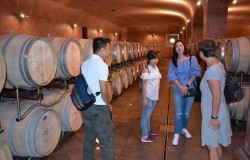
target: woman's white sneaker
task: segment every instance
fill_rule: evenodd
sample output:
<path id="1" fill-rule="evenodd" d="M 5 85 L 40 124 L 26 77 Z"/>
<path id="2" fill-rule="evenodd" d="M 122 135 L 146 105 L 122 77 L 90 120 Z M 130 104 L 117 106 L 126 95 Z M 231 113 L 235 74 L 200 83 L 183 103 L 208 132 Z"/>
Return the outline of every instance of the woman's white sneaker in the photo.
<path id="1" fill-rule="evenodd" d="M 173 137 L 172 145 L 174 145 L 174 146 L 178 145 L 179 138 L 179 134 L 174 134 L 174 139 Z"/>
<path id="2" fill-rule="evenodd" d="M 192 137 L 190 133 L 189 133 L 187 129 L 182 129 L 182 134 L 187 138 L 191 138 Z"/>

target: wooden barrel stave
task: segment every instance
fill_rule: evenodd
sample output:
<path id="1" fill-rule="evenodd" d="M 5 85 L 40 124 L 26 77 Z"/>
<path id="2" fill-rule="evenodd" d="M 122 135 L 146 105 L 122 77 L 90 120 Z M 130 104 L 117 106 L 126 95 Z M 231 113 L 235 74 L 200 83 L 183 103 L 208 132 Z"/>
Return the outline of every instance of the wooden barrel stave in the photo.
<path id="1" fill-rule="evenodd" d="M 113 91 L 113 97 L 117 97 L 118 96 L 122 93 L 122 88 L 123 90 L 122 85 L 121 79 L 118 73 L 114 72 L 111 76 L 110 80 L 112 85 Z"/>
<path id="2" fill-rule="evenodd" d="M 19 122 L 16 122 L 17 115 L 16 111 L 16 107 L 17 103 L 12 101 L 6 102 L 0 102 L 0 117 L 2 126 L 4 130 L 0 137 L 0 141 L 8 145 L 10 149 L 14 156 L 29 157 L 43 157 L 48 155 L 53 152 L 59 141 L 61 130 L 61 124 L 60 119 L 58 115 L 54 110 L 48 109 L 44 107 L 38 106 L 32 110 L 24 119 Z M 37 101 L 32 101 L 26 100 L 20 102 L 21 110 L 22 115 L 28 108 L 37 103 Z"/>
<path id="3" fill-rule="evenodd" d="M 109 102 L 113 101 L 112 100 L 113 94 L 113 90 L 111 81 L 108 81 L 108 87 L 109 99 L 110 97 Z"/>
<path id="4" fill-rule="evenodd" d="M 227 39 L 220 39 L 222 40 L 217 40 L 216 51 L 215 50 L 216 54 L 216 56 L 224 65 L 225 62 L 224 57 L 225 53 L 225 49 L 227 41 Z"/>
<path id="5" fill-rule="evenodd" d="M 6 63 L 3 55 L 2 54 L 1 50 L 0 53 L 0 94 L 4 86 L 6 79 L 6 73 L 7 75 L 6 71 L 7 73 L 6 68 Z"/>
<path id="6" fill-rule="evenodd" d="M 128 56 L 127 45 L 126 43 L 120 42 L 119 45 L 120 45 L 121 53 L 121 62 L 124 62 L 128 60 Z"/>
<path id="7" fill-rule="evenodd" d="M 8 146 L 5 144 L 1 142 L 0 143 L 0 160 L 13 160 L 13 157 L 11 152 Z"/>
<path id="8" fill-rule="evenodd" d="M 93 40 L 89 39 L 79 39 L 78 41 L 82 48 L 83 52 L 82 51 L 83 57 L 83 61 L 91 57 L 94 52 L 93 51 L 93 46 L 92 48 L 93 42 Z"/>
<path id="9" fill-rule="evenodd" d="M 133 60 L 134 59 L 134 55 L 133 44 L 128 42 L 125 44 L 127 45 L 128 59 L 129 60 Z"/>
<path id="10" fill-rule="evenodd" d="M 126 70 L 128 77 L 129 81 L 129 85 L 132 85 L 133 83 L 133 74 L 131 68 L 132 67 L 127 67 Z"/>
<path id="11" fill-rule="evenodd" d="M 129 84 L 129 81 L 128 76 L 126 71 L 122 69 L 122 70 L 119 71 L 119 75 L 121 79 L 122 85 L 124 90 L 128 88 Z"/>
<path id="12" fill-rule="evenodd" d="M 114 64 L 115 65 L 120 63 L 121 61 L 121 51 L 119 43 L 116 42 L 112 42 L 111 45 L 112 60 L 112 64 Z"/>
<path id="13" fill-rule="evenodd" d="M 134 57 L 135 59 L 138 58 L 138 47 L 137 43 L 133 43 L 133 45 Z"/>

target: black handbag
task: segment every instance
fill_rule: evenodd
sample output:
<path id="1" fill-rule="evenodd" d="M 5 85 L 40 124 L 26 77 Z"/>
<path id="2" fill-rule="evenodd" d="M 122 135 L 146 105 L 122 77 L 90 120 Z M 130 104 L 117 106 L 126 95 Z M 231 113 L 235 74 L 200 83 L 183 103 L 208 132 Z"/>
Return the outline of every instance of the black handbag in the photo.
<path id="1" fill-rule="evenodd" d="M 241 100 L 244 96 L 244 94 L 241 88 L 241 87 L 237 81 L 235 77 L 230 76 L 230 74 L 227 74 L 226 77 L 224 92 L 226 102 L 229 103 L 237 102 L 237 101 Z"/>
<path id="2" fill-rule="evenodd" d="M 200 77 L 196 77 L 196 82 L 194 83 L 195 89 L 196 94 L 195 95 L 194 101 L 197 102 L 201 102 L 201 92 L 199 86 L 200 88 L 200 83 L 202 78 Z"/>
<path id="3" fill-rule="evenodd" d="M 182 97 L 194 97 L 196 94 L 195 89 L 193 88 L 189 89 L 188 88 L 188 93 L 184 96 Z"/>
<path id="4" fill-rule="evenodd" d="M 200 83 L 202 78 L 200 77 L 196 77 L 195 81 L 193 82 L 194 84 L 194 88 L 188 89 L 188 93 L 189 92 L 186 96 L 183 97 L 194 97 L 194 101 L 197 102 L 201 102 L 201 92 L 199 86 L 200 88 Z M 191 66 L 191 56 L 190 58 L 190 68 Z"/>

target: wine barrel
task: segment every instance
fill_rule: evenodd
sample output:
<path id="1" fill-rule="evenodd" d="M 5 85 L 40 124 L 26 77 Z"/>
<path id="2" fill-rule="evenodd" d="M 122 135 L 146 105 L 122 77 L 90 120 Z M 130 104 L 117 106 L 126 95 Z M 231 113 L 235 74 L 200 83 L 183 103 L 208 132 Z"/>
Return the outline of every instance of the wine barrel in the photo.
<path id="1" fill-rule="evenodd" d="M 247 117 L 248 107 L 250 102 L 249 101 L 249 95 L 250 89 L 248 88 L 242 88 L 242 89 L 244 93 L 244 95 L 243 99 L 238 102 L 232 103 L 229 104 L 229 111 L 231 119 L 241 120 L 243 121 L 247 121 Z"/>
<path id="2" fill-rule="evenodd" d="M 133 44 L 128 42 L 125 44 L 127 45 L 128 59 L 129 60 L 133 60 L 134 59 L 134 55 Z"/>
<path id="3" fill-rule="evenodd" d="M 246 74 L 250 74 L 250 62 L 249 64 L 250 58 L 250 46 L 249 39 L 246 37 L 240 37 L 242 38 L 231 39 L 227 41 L 226 46 L 224 58 L 225 60 L 225 67 L 227 71 L 233 72 L 237 72 L 242 71 Z"/>
<path id="4" fill-rule="evenodd" d="M 111 55 L 109 58 L 104 61 L 108 66 L 111 66 L 112 62 L 112 58 L 113 59 Z"/>
<path id="5" fill-rule="evenodd" d="M 76 131 L 82 126 L 82 121 L 81 112 L 78 110 L 76 108 L 72 102 L 71 99 L 70 94 L 71 96 L 71 90 L 66 91 L 64 90 L 42 90 L 44 97 L 42 101 L 42 103 L 47 104 L 54 103 L 52 102 L 60 101 L 51 106 L 51 109 L 55 110 L 59 115 L 61 120 L 62 127 L 61 131 L 62 130 L 63 132 Z"/>
<path id="6" fill-rule="evenodd" d="M 113 90 L 111 81 L 108 81 L 108 87 L 109 99 L 110 97 L 109 102 L 113 101 L 112 100 L 113 94 Z"/>
<path id="7" fill-rule="evenodd" d="M 12 88 L 13 86 L 17 88 L 39 88 L 40 86 L 44 86 L 50 83 L 53 79 L 56 72 L 57 67 L 55 50 L 51 43 L 44 39 L 23 34 L 6 34 L 0 36 L 0 49 L 1 49 L 6 62 L 7 72 L 7 81 L 10 85 L 5 88 Z"/>
<path id="8" fill-rule="evenodd" d="M 1 142 L 0 143 L 0 160 L 13 160 L 13 157 L 11 152 L 8 146 Z"/>
<path id="9" fill-rule="evenodd" d="M 111 84 L 112 84 L 113 92 L 113 97 L 115 97 L 119 96 L 122 92 L 122 82 L 120 77 L 118 73 L 117 72 L 113 72 L 115 73 L 112 73 L 110 80 Z"/>
<path id="10" fill-rule="evenodd" d="M 124 62 L 128 60 L 128 56 L 127 45 L 126 43 L 120 42 L 119 45 L 120 45 L 121 53 L 121 62 Z"/>
<path id="11" fill-rule="evenodd" d="M 22 120 L 19 122 L 16 121 L 17 115 L 17 105 L 16 101 L 9 101 L 5 102 L 0 102 L 0 118 L 2 126 L 4 130 L 0 137 L 0 141 L 8 145 L 11 151 L 14 156 L 29 157 L 43 157 L 49 155 L 54 150 L 57 145 L 59 141 L 61 130 L 61 123 L 58 114 L 54 111 L 41 106 L 38 106 L 32 109 L 28 115 Z M 22 115 L 33 105 L 37 103 L 37 101 L 24 100 L 20 102 L 21 110 Z"/>
<path id="12" fill-rule="evenodd" d="M 136 81 L 137 79 L 137 70 L 135 66 L 131 66 L 132 73 L 133 77 L 133 81 Z"/>
<path id="13" fill-rule="evenodd" d="M 6 63 L 1 51 L 0 52 L 0 94 L 4 86 L 6 79 Z"/>
<path id="14" fill-rule="evenodd" d="M 143 68 L 142 65 L 141 61 L 138 61 L 135 65 L 136 71 L 136 73 L 138 77 L 139 79 L 142 73 Z"/>
<path id="15" fill-rule="evenodd" d="M 140 43 L 137 43 L 138 54 L 138 58 L 141 58 L 142 56 L 142 47 Z"/>
<path id="16" fill-rule="evenodd" d="M 134 56 L 135 59 L 138 58 L 138 47 L 137 43 L 131 43 L 133 44 Z"/>
<path id="17" fill-rule="evenodd" d="M 124 90 L 128 88 L 129 84 L 129 81 L 127 73 L 124 69 L 122 69 L 119 71 L 119 75 L 121 79 L 122 85 Z"/>
<path id="18" fill-rule="evenodd" d="M 222 39 L 219 41 L 218 39 L 216 49 L 215 53 L 216 51 L 216 56 L 224 65 L 225 63 L 224 57 L 225 53 L 225 49 L 227 41 L 227 39 Z"/>
<path id="19" fill-rule="evenodd" d="M 195 56 L 198 49 L 197 46 L 197 44 L 190 44 L 190 53 L 188 54 L 193 55 Z"/>
<path id="20" fill-rule="evenodd" d="M 46 39 L 49 39 L 51 41 L 54 46 L 56 50 L 57 58 L 57 63 L 58 65 L 55 78 L 59 78 L 64 80 L 73 77 L 77 76 L 80 72 L 80 67 L 82 63 L 83 59 L 83 57 L 80 44 L 76 41 L 72 39 L 70 39 L 59 37 L 53 37 L 49 38 Z"/>
<path id="21" fill-rule="evenodd" d="M 111 46 L 112 60 L 112 64 L 115 65 L 120 63 L 121 61 L 121 51 L 120 46 L 118 42 L 111 42 Z"/>
<path id="22" fill-rule="evenodd" d="M 142 57 L 145 57 L 147 53 L 147 47 L 144 43 L 142 46 Z"/>
<path id="23" fill-rule="evenodd" d="M 134 84 L 133 83 L 133 79 L 134 80 L 132 71 L 131 67 L 127 67 L 126 70 L 128 76 L 129 84 L 130 85 Z"/>
<path id="24" fill-rule="evenodd" d="M 89 39 L 79 39 L 78 41 L 80 44 L 82 48 L 83 52 L 83 60 L 85 60 L 91 57 L 94 52 L 93 51 L 93 46 L 92 48 L 93 42 L 93 40 Z"/>

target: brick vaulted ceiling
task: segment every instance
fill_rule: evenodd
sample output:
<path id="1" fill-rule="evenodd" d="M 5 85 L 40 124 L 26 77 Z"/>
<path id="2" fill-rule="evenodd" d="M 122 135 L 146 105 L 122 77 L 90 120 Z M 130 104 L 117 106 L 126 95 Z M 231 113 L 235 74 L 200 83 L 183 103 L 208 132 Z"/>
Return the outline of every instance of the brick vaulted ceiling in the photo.
<path id="1" fill-rule="evenodd" d="M 155 32 L 174 33 L 179 33 L 182 27 L 186 25 L 186 20 L 192 18 L 197 8 L 196 4 L 198 0 L 51 0 L 53 1 L 77 10 L 86 12 L 94 16 L 108 21 L 121 27 L 132 28 L 138 30 L 154 30 Z M 250 25 L 250 0 L 238 0 L 238 2 L 235 6 L 229 3 L 228 16 L 228 30 L 232 29 L 233 30 L 237 29 L 237 24 L 245 24 Z M 227 0 L 230 2 L 231 0 Z"/>

